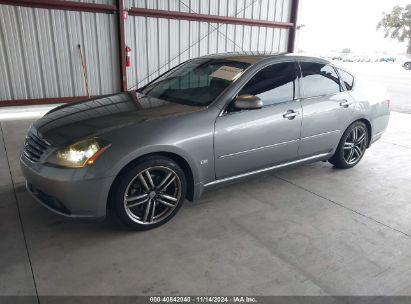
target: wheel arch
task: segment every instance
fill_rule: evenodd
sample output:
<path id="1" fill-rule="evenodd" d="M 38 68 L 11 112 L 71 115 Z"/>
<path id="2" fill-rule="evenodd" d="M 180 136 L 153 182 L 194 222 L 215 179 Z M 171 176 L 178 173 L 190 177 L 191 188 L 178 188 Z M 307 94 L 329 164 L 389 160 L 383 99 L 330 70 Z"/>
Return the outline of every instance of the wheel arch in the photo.
<path id="1" fill-rule="evenodd" d="M 333 151 L 334 154 L 340 142 L 345 131 L 354 123 L 359 121 L 364 123 L 366 125 L 368 133 L 368 144 L 367 148 L 370 147 L 371 143 L 372 135 L 372 127 L 371 123 L 367 118 L 363 117 L 359 117 L 351 121 L 351 123 L 347 126 L 343 132 L 341 132 L 341 136 L 337 144 L 332 151 Z"/>
<path id="2" fill-rule="evenodd" d="M 114 190 L 117 184 L 121 179 L 121 178 L 127 170 L 138 162 L 143 158 L 150 156 L 161 156 L 166 157 L 176 162 L 180 166 L 184 173 L 186 178 L 187 186 L 187 191 L 186 198 L 193 202 L 194 196 L 194 187 L 195 183 L 192 168 L 189 163 L 185 158 L 178 154 L 173 152 L 163 151 L 157 151 L 159 152 L 154 152 L 143 154 L 133 159 L 127 163 L 119 170 L 110 186 L 107 202 L 107 207 L 109 207 L 112 201 L 112 197 L 114 193 Z"/>
<path id="3" fill-rule="evenodd" d="M 370 146 L 372 137 L 372 126 L 369 120 L 365 118 L 362 118 L 355 120 L 353 123 L 357 121 L 363 122 L 366 125 L 368 133 L 368 144 L 367 149 Z"/>

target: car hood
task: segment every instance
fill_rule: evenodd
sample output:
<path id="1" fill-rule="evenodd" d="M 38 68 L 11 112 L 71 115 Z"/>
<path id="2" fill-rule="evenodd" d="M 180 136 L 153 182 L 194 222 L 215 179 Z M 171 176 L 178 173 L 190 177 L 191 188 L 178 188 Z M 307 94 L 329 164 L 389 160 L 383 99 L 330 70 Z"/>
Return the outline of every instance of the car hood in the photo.
<path id="1" fill-rule="evenodd" d="M 200 111 L 206 109 L 203 107 L 197 107 L 168 102 L 160 99 L 150 97 L 133 92 L 126 92 L 118 94 L 95 98 L 85 101 L 63 105 L 52 110 L 33 124 L 34 131 L 42 138 L 53 146 L 59 147 L 68 145 L 85 138 L 97 136 L 116 129 L 136 124 L 144 123 L 149 120 L 158 119 L 163 119 L 167 117 L 185 115 L 189 113 Z"/>

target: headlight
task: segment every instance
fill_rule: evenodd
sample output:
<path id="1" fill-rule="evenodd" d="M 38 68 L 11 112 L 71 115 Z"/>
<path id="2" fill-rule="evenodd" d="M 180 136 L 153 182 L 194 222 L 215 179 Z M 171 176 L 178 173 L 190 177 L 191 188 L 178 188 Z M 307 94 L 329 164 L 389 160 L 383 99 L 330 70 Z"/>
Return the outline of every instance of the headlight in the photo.
<path id="1" fill-rule="evenodd" d="M 101 139 L 95 138 L 91 138 L 76 143 L 65 148 L 60 149 L 56 151 L 51 155 L 47 161 L 52 164 L 72 168 L 79 168 L 84 167 L 88 165 L 92 165 L 101 154 L 111 146 L 111 144 Z"/>

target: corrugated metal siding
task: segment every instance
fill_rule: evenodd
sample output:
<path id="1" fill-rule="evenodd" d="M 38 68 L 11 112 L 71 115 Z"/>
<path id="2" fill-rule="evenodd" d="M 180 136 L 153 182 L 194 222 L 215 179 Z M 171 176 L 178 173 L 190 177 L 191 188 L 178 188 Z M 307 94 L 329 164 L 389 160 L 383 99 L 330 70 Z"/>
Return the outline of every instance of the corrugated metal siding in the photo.
<path id="1" fill-rule="evenodd" d="M 212 23 L 134 16 L 130 16 L 125 24 L 126 44 L 132 48 L 131 58 L 133 65 L 127 69 L 128 85 L 130 89 L 145 84 L 170 68 L 188 59 L 207 54 L 236 51 L 282 52 L 287 50 L 288 29 L 270 28 L 263 27 Z M 290 16 L 291 0 L 187 0 L 183 1 L 175 0 L 130 0 L 126 2 L 126 8 L 135 7 L 206 14 L 264 20 L 289 22 Z"/>
<path id="2" fill-rule="evenodd" d="M 60 1 L 66 1 L 81 2 L 86 3 L 101 4 L 114 5 L 116 4 L 116 0 L 57 0 Z"/>
<path id="3" fill-rule="evenodd" d="M 120 91 L 116 25 L 115 15 L 40 9 L 0 5 L 0 100 L 80 96 L 85 96 L 84 82 L 77 45 L 82 45 L 85 61 L 87 66 L 91 95 L 114 93 Z"/>
<path id="4" fill-rule="evenodd" d="M 289 21 L 290 18 L 291 0 L 125 0 L 125 8 L 128 9 L 132 7 L 156 9 L 185 12 L 194 12 L 202 14 L 206 14 L 222 16 L 235 16 L 260 20 L 283 21 Z"/>
<path id="5" fill-rule="evenodd" d="M 0 100 L 82 96 L 86 94 L 77 44 L 81 44 L 87 68 L 91 95 L 109 94 L 120 91 L 119 62 L 116 15 L 71 11 L 40 9 L 0 5 Z M 132 48 L 132 67 L 127 68 L 128 84 L 130 88 L 143 85 L 167 70 L 188 59 L 212 53 L 236 51 L 257 51 L 278 52 L 287 50 L 288 30 L 284 29 L 178 20 L 129 16 L 125 23 L 126 44 Z M 186 12 L 275 21 L 289 21 L 292 0 L 124 0 L 125 9 L 135 7 Z M 116 0 L 75 0 L 81 2 L 103 4 L 115 4 Z"/>

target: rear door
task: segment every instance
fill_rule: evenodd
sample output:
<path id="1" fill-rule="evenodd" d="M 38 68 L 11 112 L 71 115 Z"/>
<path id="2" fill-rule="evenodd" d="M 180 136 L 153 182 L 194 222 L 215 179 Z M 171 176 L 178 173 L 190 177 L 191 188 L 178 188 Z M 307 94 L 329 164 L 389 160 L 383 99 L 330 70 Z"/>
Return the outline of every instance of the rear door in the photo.
<path id="1" fill-rule="evenodd" d="M 214 145 L 216 178 L 219 179 L 259 169 L 296 159 L 298 150 L 301 122 L 301 104 L 295 100 L 295 94 L 297 87 L 297 66 L 295 62 L 284 62 L 271 65 L 262 69 L 253 76 L 240 91 L 237 95 L 249 94 L 256 95 L 263 101 L 264 105 L 261 109 L 243 110 L 239 111 L 231 106 L 215 121 L 215 140 Z"/>
<path id="2" fill-rule="evenodd" d="M 303 116 L 301 132 L 301 141 L 298 155 L 302 158 L 329 152 L 337 145 L 351 118 L 353 102 L 352 97 L 346 92 L 341 84 L 339 77 L 334 67 L 325 63 L 309 62 L 300 62 L 302 94 L 301 102 L 303 110 Z"/>

